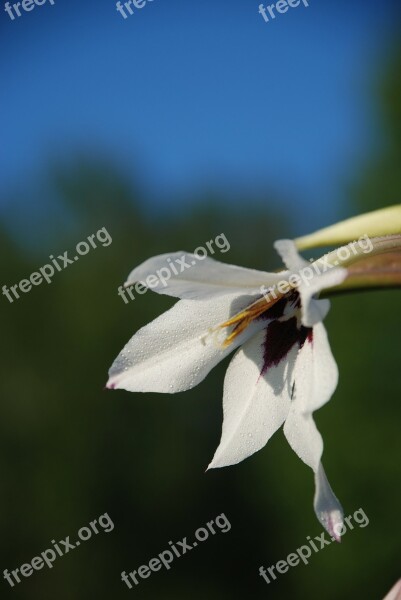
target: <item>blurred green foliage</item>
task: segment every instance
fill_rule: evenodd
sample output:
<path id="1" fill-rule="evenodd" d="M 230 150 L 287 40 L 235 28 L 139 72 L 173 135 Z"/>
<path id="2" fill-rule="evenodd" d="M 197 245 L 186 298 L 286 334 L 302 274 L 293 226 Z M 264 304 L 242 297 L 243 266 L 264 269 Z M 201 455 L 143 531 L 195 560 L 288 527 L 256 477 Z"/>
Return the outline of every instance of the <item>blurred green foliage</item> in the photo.
<path id="1" fill-rule="evenodd" d="M 270 566 L 322 531 L 312 511 L 313 474 L 292 452 L 279 431 L 264 450 L 236 467 L 204 473 L 219 441 L 222 417 L 221 396 L 226 360 L 197 389 L 173 396 L 104 391 L 108 367 L 132 333 L 173 304 L 173 299 L 147 293 L 126 305 L 116 291 L 132 267 L 154 254 L 182 249 L 192 250 L 223 231 L 232 245 L 229 253 L 215 258 L 250 267 L 270 270 L 281 266 L 271 247 L 275 239 L 308 232 L 307 221 L 294 223 L 277 212 L 277 199 L 267 196 L 265 209 L 255 208 L 247 197 L 239 209 L 217 199 L 184 207 L 179 212 L 152 214 L 142 208 L 146 202 L 143 192 L 131 189 L 108 166 L 79 160 L 72 167 L 55 169 L 51 176 L 55 201 L 50 218 L 38 218 L 32 225 L 41 238 L 36 246 L 23 244 L 4 223 L 0 245 L 2 284 L 13 285 L 48 261 L 49 254 L 61 254 L 104 226 L 114 239 L 110 247 L 99 247 L 55 277 L 51 285 L 43 284 L 11 304 L 1 297 L 1 376 L 0 462 L 3 489 L 0 497 L 1 569 L 15 569 L 69 534 L 73 540 L 78 529 L 107 511 L 116 526 L 111 533 L 101 533 L 65 556 L 12 589 L 3 580 L 0 598 L 82 600 L 89 598 L 188 598 L 233 599 L 250 595 L 260 598 L 381 598 L 401 574 L 398 511 L 401 500 L 400 471 L 400 417 L 399 341 L 401 328 L 400 291 L 384 291 L 336 298 L 326 323 L 340 371 L 340 384 L 332 401 L 315 415 L 325 441 L 324 460 L 328 476 L 348 515 L 362 507 L 370 519 L 369 527 L 348 532 L 341 543 L 312 556 L 309 565 L 295 567 L 267 587 L 257 572 L 261 565 Z M 348 205 L 348 215 L 401 201 L 400 85 L 393 69 L 387 77 L 382 102 L 388 142 L 360 177 L 356 177 Z M 173 563 L 171 571 L 162 570 L 130 592 L 120 580 L 121 571 L 133 571 L 168 547 L 168 540 L 181 540 L 224 511 L 231 523 L 231 532 L 215 536 Z M 30 189 L 32 204 L 38 200 Z"/>

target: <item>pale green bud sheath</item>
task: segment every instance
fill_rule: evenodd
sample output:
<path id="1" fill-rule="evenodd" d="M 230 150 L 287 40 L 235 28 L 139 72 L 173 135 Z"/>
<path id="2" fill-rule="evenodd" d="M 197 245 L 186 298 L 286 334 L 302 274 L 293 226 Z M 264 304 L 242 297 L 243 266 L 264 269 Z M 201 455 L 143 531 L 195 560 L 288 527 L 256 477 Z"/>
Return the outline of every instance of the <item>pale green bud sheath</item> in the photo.
<path id="1" fill-rule="evenodd" d="M 380 237 L 395 234 L 401 234 L 401 204 L 398 204 L 354 217 L 337 223 L 331 226 L 326 227 L 311 234 L 296 238 L 295 241 L 297 248 L 301 250 L 327 246 L 336 246 L 346 244 L 364 235 L 371 237 Z"/>

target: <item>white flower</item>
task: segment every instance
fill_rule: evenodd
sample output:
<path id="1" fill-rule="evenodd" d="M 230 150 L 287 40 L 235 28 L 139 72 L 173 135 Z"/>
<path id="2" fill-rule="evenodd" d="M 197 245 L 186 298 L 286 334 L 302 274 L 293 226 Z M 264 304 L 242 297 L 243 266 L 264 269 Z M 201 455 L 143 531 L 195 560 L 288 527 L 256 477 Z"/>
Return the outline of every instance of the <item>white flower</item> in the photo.
<path id="1" fill-rule="evenodd" d="M 393 587 L 383 600 L 401 600 L 401 578 Z"/>
<path id="2" fill-rule="evenodd" d="M 192 388 L 204 379 L 211 369 L 234 349 L 238 348 L 227 370 L 224 385 L 224 419 L 221 440 L 209 468 L 221 467 L 238 463 L 263 447 L 278 428 L 284 425 L 284 433 L 292 449 L 314 471 L 316 488 L 314 505 L 317 516 L 329 533 L 339 540 L 338 528 L 342 523 L 342 509 L 327 481 L 321 462 L 323 442 L 311 414 L 330 399 L 337 385 L 338 372 L 322 321 L 329 309 L 329 300 L 316 300 L 316 295 L 323 289 L 339 284 L 346 278 L 347 270 L 334 267 L 322 273 L 317 269 L 309 282 L 293 277 L 311 264 L 298 255 L 293 242 L 282 239 L 274 245 L 288 268 L 278 273 L 268 273 L 221 263 L 212 259 L 181 252 L 153 257 L 132 271 L 125 285 L 150 278 L 153 291 L 181 298 L 174 306 L 134 335 L 111 366 L 107 388 L 141 392 L 175 393 Z M 275 286 L 284 281 L 297 281 L 286 293 L 278 293 Z M 170 280 L 157 280 L 153 275 L 170 265 Z M 180 274 L 173 264 L 187 265 Z"/>

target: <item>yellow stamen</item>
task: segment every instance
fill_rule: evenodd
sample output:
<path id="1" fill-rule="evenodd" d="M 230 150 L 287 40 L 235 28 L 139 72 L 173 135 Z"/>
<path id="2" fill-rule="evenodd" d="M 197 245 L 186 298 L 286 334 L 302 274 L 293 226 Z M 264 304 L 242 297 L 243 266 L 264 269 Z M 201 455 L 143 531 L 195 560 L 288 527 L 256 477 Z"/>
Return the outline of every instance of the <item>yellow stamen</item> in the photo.
<path id="1" fill-rule="evenodd" d="M 237 337 L 247 328 L 250 323 L 274 305 L 277 301 L 284 296 L 281 294 L 275 294 L 274 298 L 267 295 L 259 299 L 242 311 L 223 323 L 218 325 L 216 329 L 223 329 L 234 325 L 235 326 L 232 332 L 227 336 L 222 345 L 225 348 L 229 346 L 233 341 Z"/>

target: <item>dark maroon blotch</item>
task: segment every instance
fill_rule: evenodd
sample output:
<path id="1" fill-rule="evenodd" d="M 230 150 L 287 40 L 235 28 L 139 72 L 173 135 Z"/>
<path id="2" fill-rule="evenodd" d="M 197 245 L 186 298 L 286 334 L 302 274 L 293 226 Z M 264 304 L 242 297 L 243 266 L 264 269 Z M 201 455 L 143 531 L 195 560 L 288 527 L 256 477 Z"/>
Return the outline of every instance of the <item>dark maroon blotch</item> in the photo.
<path id="1" fill-rule="evenodd" d="M 265 374 L 270 367 L 277 366 L 286 357 L 295 344 L 302 348 L 306 340 L 312 341 L 313 333 L 313 329 L 302 326 L 297 328 L 297 319 L 295 316 L 282 322 L 277 320 L 270 323 L 266 329 L 265 341 L 263 343 L 263 353 L 264 363 L 261 371 L 261 375 Z"/>

